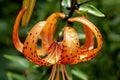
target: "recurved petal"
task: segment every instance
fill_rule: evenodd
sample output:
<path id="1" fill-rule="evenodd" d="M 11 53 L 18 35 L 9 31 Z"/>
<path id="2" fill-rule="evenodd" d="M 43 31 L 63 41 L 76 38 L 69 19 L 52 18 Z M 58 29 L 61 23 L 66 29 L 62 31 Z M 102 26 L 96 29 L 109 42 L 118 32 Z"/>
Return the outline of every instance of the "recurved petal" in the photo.
<path id="1" fill-rule="evenodd" d="M 101 49 L 103 41 L 102 40 L 102 36 L 99 30 L 98 29 L 93 23 L 86 19 L 81 17 L 77 17 L 73 18 L 70 18 L 69 21 L 72 22 L 76 22 L 74 21 L 79 22 L 87 26 L 94 34 L 97 40 L 97 48 L 90 50 L 83 50 L 79 49 L 79 56 L 77 60 L 76 58 L 76 61 L 74 63 L 82 62 L 87 61 L 91 59 L 97 55 L 97 54 Z"/>
<path id="2" fill-rule="evenodd" d="M 78 54 L 78 52 L 77 52 L 79 47 L 80 47 L 78 36 L 76 32 L 73 28 L 69 26 L 65 26 L 64 29 L 64 37 L 62 43 L 62 47 L 61 56 L 60 63 L 63 64 L 71 64 L 73 61 L 74 63 L 74 61 Z"/>
<path id="3" fill-rule="evenodd" d="M 45 50 L 39 49 L 39 51 L 36 50 L 38 49 L 37 46 L 38 36 L 43 28 L 46 22 L 44 21 L 42 22 L 40 22 L 35 25 L 31 30 L 28 35 L 24 43 L 23 52 L 24 56 L 29 60 L 34 63 L 38 65 L 50 66 L 51 64 L 45 61 L 39 56 L 40 54 L 44 54 L 47 52 L 43 51 Z M 43 53 L 39 53 L 39 55 L 38 54 L 37 52 L 45 52 Z"/>
<path id="4" fill-rule="evenodd" d="M 55 13 L 51 14 L 47 19 L 46 22 L 47 22 L 45 26 L 42 30 L 40 34 L 41 36 L 42 44 L 42 48 L 46 51 L 48 51 L 51 45 L 55 42 L 54 38 L 54 34 L 56 29 L 56 25 L 58 17 L 64 18 L 65 16 L 65 14 L 63 13 Z"/>
<path id="5" fill-rule="evenodd" d="M 83 46 L 80 48 L 83 50 L 89 50 L 94 48 L 94 35 L 91 29 L 85 25 L 83 23 L 83 26 L 86 38 L 85 36 L 85 42 Z M 84 16 L 81 17 L 86 19 L 88 19 Z"/>
<path id="6" fill-rule="evenodd" d="M 26 9 L 27 8 L 22 8 L 18 14 L 15 21 L 13 29 L 12 37 L 13 41 L 13 43 L 15 47 L 18 51 L 22 52 L 23 47 L 23 43 L 21 42 L 19 38 L 18 31 L 20 24 L 21 19 Z"/>

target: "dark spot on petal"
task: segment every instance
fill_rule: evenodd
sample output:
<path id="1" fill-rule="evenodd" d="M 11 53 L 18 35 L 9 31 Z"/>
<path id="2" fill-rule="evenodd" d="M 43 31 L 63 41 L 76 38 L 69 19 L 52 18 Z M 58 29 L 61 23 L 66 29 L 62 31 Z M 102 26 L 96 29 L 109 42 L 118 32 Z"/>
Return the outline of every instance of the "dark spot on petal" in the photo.
<path id="1" fill-rule="evenodd" d="M 77 57 L 77 55 L 74 56 Z"/>
<path id="2" fill-rule="evenodd" d="M 68 57 L 68 55 L 65 56 Z"/>
<path id="3" fill-rule="evenodd" d="M 22 48 L 25 49 L 25 47 Z"/>
<path id="4" fill-rule="evenodd" d="M 43 64 L 43 62 L 40 63 Z"/>
<path id="5" fill-rule="evenodd" d="M 81 59 L 78 58 L 77 60 L 79 61 Z"/>
<path id="6" fill-rule="evenodd" d="M 27 49 L 27 46 L 24 46 L 23 49 Z"/>
<path id="7" fill-rule="evenodd" d="M 64 59 L 64 57 L 61 58 Z"/>
<path id="8" fill-rule="evenodd" d="M 28 45 L 28 42 L 25 43 Z"/>
<path id="9" fill-rule="evenodd" d="M 77 52 L 78 54 L 78 49 Z"/>
<path id="10" fill-rule="evenodd" d="M 32 34 L 33 33 L 30 33 L 30 37 Z"/>
<path id="11" fill-rule="evenodd" d="M 35 55 L 34 56 L 35 58 Z"/>
<path id="12" fill-rule="evenodd" d="M 36 49 L 34 52 L 35 53 L 37 53 Z"/>
<path id="13" fill-rule="evenodd" d="M 30 54 L 33 55 L 33 53 Z"/>
<path id="14" fill-rule="evenodd" d="M 34 43 L 34 40 L 31 42 Z"/>

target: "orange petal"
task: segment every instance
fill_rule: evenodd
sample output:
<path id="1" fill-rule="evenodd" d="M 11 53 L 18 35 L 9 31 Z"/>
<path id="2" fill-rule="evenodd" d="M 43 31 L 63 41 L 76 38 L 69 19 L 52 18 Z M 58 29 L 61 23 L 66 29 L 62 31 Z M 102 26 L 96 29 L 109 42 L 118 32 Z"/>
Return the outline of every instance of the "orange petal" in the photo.
<path id="1" fill-rule="evenodd" d="M 34 63 L 38 65 L 42 65 L 47 66 L 51 65 L 51 64 L 47 62 L 42 59 L 41 58 L 38 54 L 37 51 L 37 44 L 38 36 L 43 28 L 46 22 L 42 21 L 44 22 L 40 22 L 35 25 L 31 30 L 28 35 L 24 43 L 23 52 L 24 56 L 29 60 Z M 44 50 L 40 49 L 39 50 L 38 52 L 43 52 L 45 53 Z M 44 53 L 40 53 L 42 54 Z"/>
<path id="2" fill-rule="evenodd" d="M 70 18 L 69 21 L 72 22 L 76 22 L 74 21 L 79 22 L 80 22 L 85 25 L 89 28 L 92 29 L 90 30 L 94 32 L 92 33 L 94 33 L 97 40 L 97 48 L 90 50 L 83 50 L 79 49 L 79 55 L 78 59 L 75 59 L 77 60 L 73 63 L 83 62 L 82 61 L 85 62 L 83 61 L 87 61 L 91 59 L 96 56 L 97 52 L 98 53 L 102 46 L 103 41 L 102 40 L 102 36 L 100 32 L 95 25 L 86 19 L 81 17 L 76 17 L 74 18 Z"/>
<path id="3" fill-rule="evenodd" d="M 89 50 L 94 48 L 94 35 L 92 31 L 91 32 L 91 28 L 90 30 L 88 26 L 87 28 L 87 26 L 83 24 L 85 35 L 86 36 L 84 46 L 83 44 L 82 50 Z M 84 16 L 81 17 L 86 19 L 88 19 Z"/>
<path id="4" fill-rule="evenodd" d="M 22 53 L 23 48 L 23 44 L 20 40 L 19 38 L 18 31 L 20 24 L 20 22 L 24 13 L 26 9 L 27 8 L 22 8 L 19 13 L 15 21 L 15 23 L 13 29 L 12 37 L 13 39 L 13 43 L 16 49 Z M 45 23 L 46 22 L 39 23 L 42 25 L 42 24 L 45 25 Z M 38 49 L 37 52 L 41 53 L 40 49 L 39 51 Z M 44 24 L 43 24 L 43 23 L 44 23 Z"/>
<path id="5" fill-rule="evenodd" d="M 62 43 L 62 49 L 60 63 L 63 64 L 70 64 L 74 61 L 78 54 L 77 55 L 78 52 L 77 51 L 79 47 L 80 47 L 79 42 L 78 36 L 76 32 L 72 27 L 68 26 L 64 27 L 64 37 Z"/>
<path id="6" fill-rule="evenodd" d="M 41 32 L 40 35 L 41 33 L 42 47 L 45 51 L 48 51 L 51 45 L 55 42 L 54 39 L 54 35 L 56 27 L 56 25 L 58 17 L 64 18 L 65 16 L 65 14 L 63 13 L 54 13 L 48 17 L 46 21 L 47 21 L 46 25 L 45 26 Z"/>
<path id="7" fill-rule="evenodd" d="M 13 43 L 15 47 L 18 51 L 22 52 L 23 47 L 23 43 L 20 41 L 18 33 L 18 29 L 20 24 L 21 19 L 26 9 L 24 8 L 22 8 L 19 13 L 15 21 L 15 23 L 13 29 L 12 37 L 13 39 Z"/>

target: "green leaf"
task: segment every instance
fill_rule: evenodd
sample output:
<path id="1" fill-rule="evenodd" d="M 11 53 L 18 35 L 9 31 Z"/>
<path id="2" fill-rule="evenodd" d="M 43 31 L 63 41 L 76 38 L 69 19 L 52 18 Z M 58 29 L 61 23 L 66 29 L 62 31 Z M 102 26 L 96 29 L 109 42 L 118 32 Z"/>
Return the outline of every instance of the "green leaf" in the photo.
<path id="1" fill-rule="evenodd" d="M 22 75 L 16 74 L 11 72 L 7 72 L 7 74 L 8 80 L 26 80 L 26 78 Z"/>
<path id="2" fill-rule="evenodd" d="M 84 80 L 88 80 L 87 77 L 87 75 L 86 75 L 79 70 L 75 69 L 74 69 L 71 71 L 73 75 L 74 75 L 80 79 Z"/>
<path id="3" fill-rule="evenodd" d="M 28 79 L 26 80 L 48 80 L 44 78 L 48 78 L 47 71 L 46 73 L 47 70 L 41 72 L 39 71 L 34 71 L 36 70 L 32 71 L 29 73 L 29 76 L 28 74 L 26 78 Z M 44 79 L 42 79 L 42 78 L 43 78 Z"/>
<path id="4" fill-rule="evenodd" d="M 115 32 L 111 32 L 110 34 L 109 32 L 108 38 L 109 36 L 109 40 L 111 40 L 115 42 L 120 42 L 120 34 L 114 33 Z"/>
<path id="5" fill-rule="evenodd" d="M 14 62 L 19 66 L 21 67 L 28 68 L 29 66 L 29 61 L 28 61 L 25 59 L 24 58 L 12 55 L 4 55 L 4 57 Z"/>
<path id="6" fill-rule="evenodd" d="M 62 5 L 66 10 L 67 7 L 71 7 L 71 0 L 62 0 Z"/>
<path id="7" fill-rule="evenodd" d="M 79 9 L 80 12 L 84 12 L 89 13 L 96 16 L 100 17 L 104 17 L 106 16 L 95 7 L 94 6 L 89 4 L 84 4 L 86 5 L 81 5 Z"/>

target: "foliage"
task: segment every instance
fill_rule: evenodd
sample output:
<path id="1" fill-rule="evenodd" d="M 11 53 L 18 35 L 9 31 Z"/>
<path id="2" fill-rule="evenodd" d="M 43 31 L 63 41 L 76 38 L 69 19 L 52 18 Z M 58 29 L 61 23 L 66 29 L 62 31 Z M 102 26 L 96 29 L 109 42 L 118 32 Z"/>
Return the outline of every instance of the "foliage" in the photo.
<path id="1" fill-rule="evenodd" d="M 111 0 L 95 0 L 91 2 L 88 4 L 94 5 L 98 10 L 102 11 L 105 15 L 105 17 L 97 17 L 90 14 L 87 14 L 87 16 L 100 30 L 102 34 L 104 43 L 103 42 L 103 47 L 102 49 L 97 56 L 93 60 L 86 62 L 77 64 L 69 67 L 69 65 L 67 69 L 70 69 L 73 80 L 119 80 L 120 78 L 120 26 L 119 28 L 120 22 L 120 11 L 119 7 L 120 3 L 120 0 L 115 0 L 117 1 Z M 12 37 L 11 37 L 14 21 L 22 5 L 22 1 L 20 0 L 0 0 L 0 48 L 1 53 L 0 54 L 0 80 L 47 80 L 51 71 L 51 67 L 47 67 L 39 66 L 33 64 L 26 60 L 14 47 L 12 41 Z M 59 4 L 58 0 L 36 0 L 36 4 L 30 21 L 27 28 L 20 28 L 20 31 L 19 31 L 22 42 L 25 38 L 27 34 L 27 33 L 34 24 L 41 20 L 45 20 L 50 14 L 54 12 L 59 11 Z M 90 9 L 93 10 L 93 7 Z M 79 30 L 77 26 L 76 29 L 78 29 Z M 86 7 L 89 8 L 91 8 L 90 7 Z"/>

